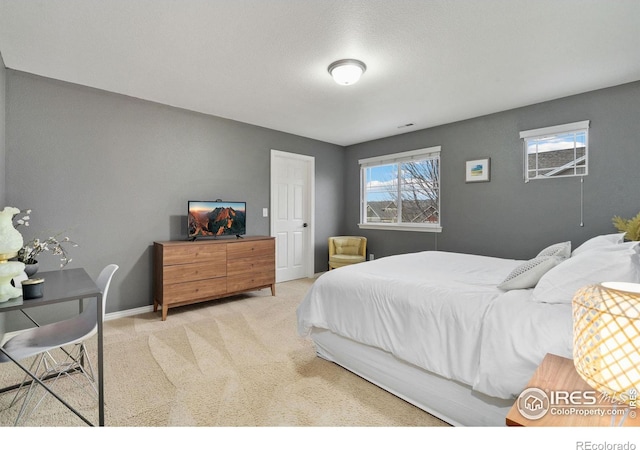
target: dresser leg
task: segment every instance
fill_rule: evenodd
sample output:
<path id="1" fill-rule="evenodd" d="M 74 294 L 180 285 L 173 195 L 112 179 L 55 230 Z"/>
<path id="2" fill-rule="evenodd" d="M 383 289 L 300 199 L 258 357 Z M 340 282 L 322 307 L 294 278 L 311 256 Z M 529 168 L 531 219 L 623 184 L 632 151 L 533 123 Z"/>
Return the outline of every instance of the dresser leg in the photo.
<path id="1" fill-rule="evenodd" d="M 275 289 L 275 284 L 271 284 L 271 290 L 272 296 L 276 296 Z"/>
<path id="2" fill-rule="evenodd" d="M 167 316 L 168 312 L 168 304 L 163 304 L 162 309 L 162 321 L 166 321 Z"/>

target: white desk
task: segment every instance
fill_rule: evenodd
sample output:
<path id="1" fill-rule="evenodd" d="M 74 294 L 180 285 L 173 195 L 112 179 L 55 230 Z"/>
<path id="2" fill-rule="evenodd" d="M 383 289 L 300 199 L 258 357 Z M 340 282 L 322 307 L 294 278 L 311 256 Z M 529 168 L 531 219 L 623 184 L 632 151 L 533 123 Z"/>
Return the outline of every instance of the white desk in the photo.
<path id="1" fill-rule="evenodd" d="M 35 299 L 25 300 L 21 297 L 0 303 L 0 313 L 5 312 L 70 301 L 81 301 L 87 299 L 95 298 L 97 302 L 97 321 L 98 327 L 97 334 L 98 356 L 97 368 L 98 372 L 98 392 L 99 426 L 104 426 L 104 392 L 103 363 L 103 328 L 102 293 L 94 281 L 83 268 L 68 269 L 44 272 L 38 272 L 37 277 L 45 279 L 43 290 L 43 297 Z M 37 379 L 31 372 L 0 347 L 0 352 L 4 353 L 26 373 L 68 408 L 89 425 L 94 425 L 54 392 Z"/>

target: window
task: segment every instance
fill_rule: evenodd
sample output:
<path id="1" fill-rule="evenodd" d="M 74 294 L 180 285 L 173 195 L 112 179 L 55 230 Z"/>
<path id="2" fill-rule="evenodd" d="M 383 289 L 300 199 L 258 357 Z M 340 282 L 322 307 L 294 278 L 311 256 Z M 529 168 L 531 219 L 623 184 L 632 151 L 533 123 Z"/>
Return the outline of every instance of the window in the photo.
<path id="1" fill-rule="evenodd" d="M 361 180 L 361 195 L 360 228 L 367 228 L 424 231 L 441 231 L 440 196 L 440 146 L 360 160 Z"/>
<path id="2" fill-rule="evenodd" d="M 588 136 L 589 120 L 562 125 L 525 131 L 520 133 L 520 138 L 524 139 L 524 175 L 525 181 L 556 177 L 579 176 L 588 175 Z"/>

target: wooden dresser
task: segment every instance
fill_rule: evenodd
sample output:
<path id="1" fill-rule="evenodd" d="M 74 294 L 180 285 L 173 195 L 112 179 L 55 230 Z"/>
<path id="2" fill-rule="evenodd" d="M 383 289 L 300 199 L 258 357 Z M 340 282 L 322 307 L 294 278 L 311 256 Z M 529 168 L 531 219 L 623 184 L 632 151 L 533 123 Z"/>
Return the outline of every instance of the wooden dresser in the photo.
<path id="1" fill-rule="evenodd" d="M 225 297 L 248 291 L 270 287 L 272 295 L 275 295 L 275 238 L 267 236 L 248 236 L 241 239 L 217 239 L 194 241 L 168 241 L 154 242 L 154 312 L 162 305 L 162 321 L 166 320 L 169 308 Z"/>

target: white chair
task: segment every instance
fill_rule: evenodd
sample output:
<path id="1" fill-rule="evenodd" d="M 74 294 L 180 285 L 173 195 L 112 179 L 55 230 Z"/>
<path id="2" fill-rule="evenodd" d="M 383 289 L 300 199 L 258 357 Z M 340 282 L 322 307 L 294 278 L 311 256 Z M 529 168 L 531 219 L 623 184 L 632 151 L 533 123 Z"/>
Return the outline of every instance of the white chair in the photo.
<path id="1" fill-rule="evenodd" d="M 97 396 L 97 391 L 93 369 L 85 345 L 85 341 L 95 335 L 98 329 L 97 314 L 97 301 L 89 301 L 82 313 L 69 319 L 29 329 L 20 333 L 7 341 L 2 348 L 17 361 L 36 356 L 29 370 L 33 374 L 41 381 L 52 380 L 51 385 L 63 375 L 70 376 L 74 373 L 83 373 Z M 30 377 L 26 376 L 11 404 L 15 404 L 21 397 L 25 398 L 15 422 L 16 426 L 25 414 L 38 385 L 35 381 L 29 382 Z M 110 264 L 103 269 L 95 282 L 102 293 L 102 317 L 104 317 L 110 283 L 114 273 L 119 267 L 115 264 Z M 61 347 L 64 353 L 63 361 L 58 361 L 51 355 L 50 351 Z M 47 394 L 46 390 L 43 395 L 32 408 L 29 415 L 37 408 Z M 0 352 L 0 363 L 11 361 L 5 354 Z"/>

